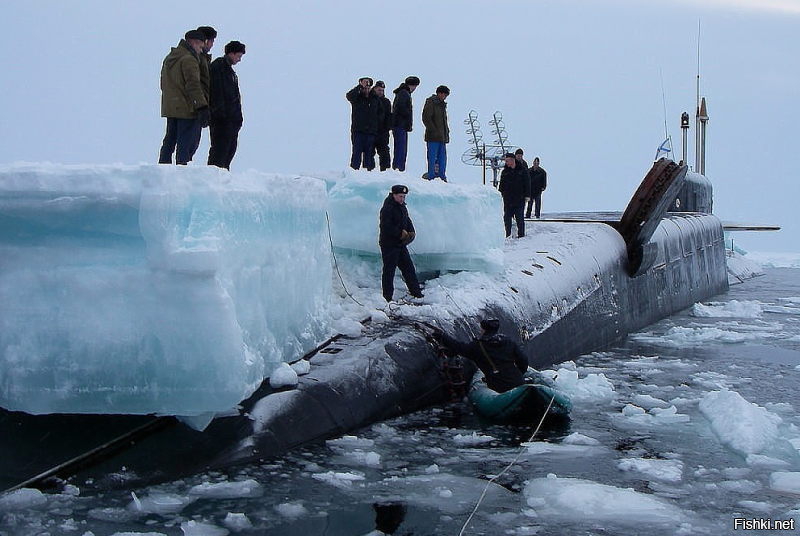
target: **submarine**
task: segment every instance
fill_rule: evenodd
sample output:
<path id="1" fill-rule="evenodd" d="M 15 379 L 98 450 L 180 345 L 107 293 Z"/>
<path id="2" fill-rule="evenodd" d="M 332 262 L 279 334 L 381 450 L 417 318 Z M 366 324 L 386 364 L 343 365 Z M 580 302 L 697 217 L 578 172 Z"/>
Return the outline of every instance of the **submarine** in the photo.
<path id="1" fill-rule="evenodd" d="M 333 335 L 304 356 L 312 366 L 293 389 L 273 388 L 266 381 L 234 411 L 214 419 L 201 432 L 170 416 L 79 414 L 32 415 L 18 411 L 0 410 L 0 486 L 7 491 L 31 486 L 45 490 L 68 481 L 102 489 L 149 484 L 280 456 L 293 448 L 328 439 L 386 419 L 453 400 L 458 386 L 472 373 L 468 366 L 461 370 L 430 341 L 424 306 L 390 304 L 386 309 L 391 321 L 378 323 L 365 318 L 360 336 Z M 687 165 L 663 158 L 652 165 L 623 213 L 548 214 L 547 218 L 529 222 L 537 240 L 519 240 L 506 244 L 502 299 L 485 304 L 478 315 L 500 318 L 503 333 L 521 344 L 534 368 L 548 367 L 610 345 L 630 333 L 728 289 L 723 224 L 701 203 L 712 198 L 710 183 L 701 175 L 689 172 Z M 469 338 L 475 316 L 463 314 L 440 326 L 456 337 Z M 436 288 L 436 277 L 426 280 L 426 291 Z"/>

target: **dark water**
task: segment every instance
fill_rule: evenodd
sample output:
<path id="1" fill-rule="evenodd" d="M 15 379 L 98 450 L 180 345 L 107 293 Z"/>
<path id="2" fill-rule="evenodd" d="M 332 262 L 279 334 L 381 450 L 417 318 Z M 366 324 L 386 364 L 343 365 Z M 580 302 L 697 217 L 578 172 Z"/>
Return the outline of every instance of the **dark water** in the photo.
<path id="1" fill-rule="evenodd" d="M 461 401 L 377 424 L 342 439 L 300 450 L 281 458 L 223 473 L 206 474 L 156 487 L 109 492 L 95 491 L 91 482 L 77 482 L 63 494 L 0 500 L 0 534 L 107 535 L 118 533 L 177 535 L 181 534 L 364 535 L 378 528 L 401 535 L 484 534 L 528 535 L 671 534 L 764 534 L 776 532 L 734 530 L 734 518 L 788 520 L 800 517 L 800 496 L 770 488 L 770 477 L 776 472 L 800 472 L 800 456 L 791 441 L 800 437 L 800 269 L 769 269 L 766 276 L 735 286 L 700 309 L 687 310 L 632 336 L 617 347 L 580 358 L 562 373 L 577 372 L 585 393 L 576 395 L 571 425 L 563 429 L 539 431 L 533 448 L 522 446 L 534 432 L 533 427 L 504 427 L 480 421 Z M 709 392 L 726 389 L 780 417 L 777 435 L 751 458 L 723 443 L 698 405 Z M 680 418 L 652 418 L 651 413 L 631 416 L 628 404 L 646 405 L 647 400 L 668 401 Z M 586 380 L 592 374 L 614 387 L 612 392 Z M 634 463 L 644 463 L 645 471 L 629 468 Z M 543 481 L 550 473 L 558 479 Z"/>

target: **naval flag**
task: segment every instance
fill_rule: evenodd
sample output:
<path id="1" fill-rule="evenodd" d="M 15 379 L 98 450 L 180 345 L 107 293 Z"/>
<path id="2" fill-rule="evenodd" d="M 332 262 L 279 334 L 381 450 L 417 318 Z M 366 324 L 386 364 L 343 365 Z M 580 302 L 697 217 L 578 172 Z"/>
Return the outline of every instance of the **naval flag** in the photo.
<path id="1" fill-rule="evenodd" d="M 667 137 L 662 143 L 657 150 L 654 161 L 657 161 L 663 157 L 671 158 L 672 148 L 671 138 Z"/>

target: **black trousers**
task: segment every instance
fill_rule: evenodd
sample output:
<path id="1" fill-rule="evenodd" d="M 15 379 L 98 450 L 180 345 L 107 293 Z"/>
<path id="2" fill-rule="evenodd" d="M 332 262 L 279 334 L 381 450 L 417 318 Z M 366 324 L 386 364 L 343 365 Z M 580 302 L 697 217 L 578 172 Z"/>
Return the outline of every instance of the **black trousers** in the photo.
<path id="1" fill-rule="evenodd" d="M 380 171 L 384 171 L 391 166 L 391 162 L 389 144 L 389 132 L 378 134 L 375 140 L 375 150 L 378 154 L 379 160 Z"/>
<path id="2" fill-rule="evenodd" d="M 210 147 L 208 161 L 208 165 L 212 165 L 226 169 L 230 169 L 230 165 L 238 147 L 238 135 L 243 123 L 224 121 L 215 121 L 210 124 Z"/>
<path id="3" fill-rule="evenodd" d="M 412 296 L 421 296 L 421 291 L 414 265 L 406 246 L 381 246 L 381 253 L 383 262 L 382 279 L 382 289 L 384 298 L 388 301 L 392 301 L 394 290 L 394 275 L 398 267 L 409 291 Z"/>
<path id="4" fill-rule="evenodd" d="M 537 193 L 533 193 L 531 199 L 528 201 L 525 217 L 530 219 L 533 206 L 535 206 L 535 217 L 539 220 L 541 213 L 541 197 L 542 193 L 541 192 Z"/>
<path id="5" fill-rule="evenodd" d="M 503 217 L 506 235 L 506 237 L 511 236 L 512 224 L 512 218 L 516 220 L 518 235 L 520 238 L 525 236 L 525 228 L 524 215 L 525 203 L 523 200 L 522 204 L 514 206 L 504 206 L 504 212 Z"/>

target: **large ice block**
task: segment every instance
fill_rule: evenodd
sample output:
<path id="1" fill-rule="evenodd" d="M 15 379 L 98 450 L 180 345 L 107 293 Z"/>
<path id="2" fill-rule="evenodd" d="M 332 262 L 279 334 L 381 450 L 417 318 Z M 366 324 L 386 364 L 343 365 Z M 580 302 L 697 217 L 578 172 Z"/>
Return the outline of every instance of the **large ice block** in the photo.
<path id="1" fill-rule="evenodd" d="M 208 166 L 65 166 L 45 164 L 0 165 L 0 407 L 32 413 L 151 413 L 194 416 L 227 410 L 248 396 L 280 362 L 297 358 L 329 336 L 325 311 L 331 292 L 331 264 L 325 214 L 327 206 L 325 182 L 316 179 L 263 174 L 258 172 L 232 173 Z"/>
<path id="2" fill-rule="evenodd" d="M 393 184 L 405 184 L 410 190 L 405 202 L 417 232 L 415 241 L 409 247 L 418 271 L 427 270 L 453 271 L 472 270 L 498 273 L 503 267 L 503 249 L 504 229 L 502 219 L 502 202 L 500 194 L 491 186 L 444 183 L 438 180 L 430 181 L 395 172 L 348 171 L 343 173 L 320 176 L 328 183 L 329 209 L 333 244 L 337 250 L 366 255 L 380 255 L 378 244 L 378 225 L 379 211 Z"/>

